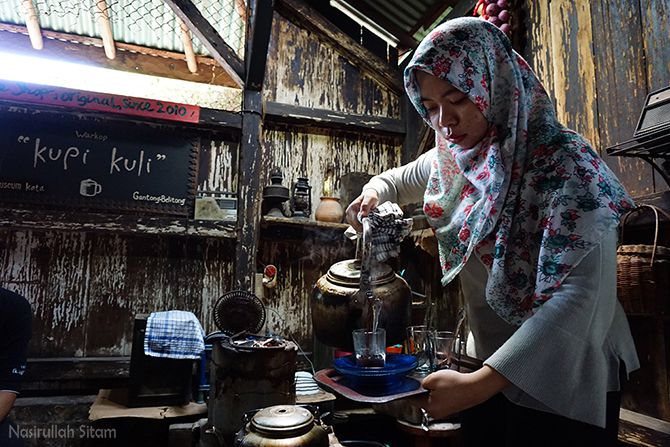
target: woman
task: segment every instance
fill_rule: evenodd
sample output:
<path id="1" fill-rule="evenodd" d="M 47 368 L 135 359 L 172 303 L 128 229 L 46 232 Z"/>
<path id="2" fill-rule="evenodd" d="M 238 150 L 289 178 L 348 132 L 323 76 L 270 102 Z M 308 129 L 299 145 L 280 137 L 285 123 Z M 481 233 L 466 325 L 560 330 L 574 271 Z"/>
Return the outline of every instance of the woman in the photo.
<path id="1" fill-rule="evenodd" d="M 437 146 L 409 164 L 374 177 L 347 210 L 347 219 L 354 225 L 381 201 L 412 203 L 423 199 L 424 210 L 438 240 L 443 285 L 460 276 L 477 356 L 485 361 L 482 368 L 469 374 L 444 369 L 426 377 L 422 385 L 431 392 L 422 406 L 437 420 L 460 411 L 467 445 L 615 445 L 617 436 L 620 381 L 639 364 L 625 316 L 616 298 L 616 229 L 621 215 L 634 205 L 614 175 L 581 136 L 558 123 L 551 101 L 540 82 L 500 30 L 482 19 L 461 18 L 439 26 L 422 41 L 405 72 L 405 88 L 417 111 L 436 132 Z"/>

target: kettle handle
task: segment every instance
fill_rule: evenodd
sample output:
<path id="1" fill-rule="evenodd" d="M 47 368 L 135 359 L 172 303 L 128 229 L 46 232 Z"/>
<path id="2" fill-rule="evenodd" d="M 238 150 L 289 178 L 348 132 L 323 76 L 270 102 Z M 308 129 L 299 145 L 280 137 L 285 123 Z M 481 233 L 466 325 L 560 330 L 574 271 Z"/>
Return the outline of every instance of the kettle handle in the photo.
<path id="1" fill-rule="evenodd" d="M 368 218 L 363 218 L 362 221 L 363 230 L 361 239 L 360 237 L 360 260 L 361 264 L 360 271 L 360 289 L 365 295 L 368 298 L 372 296 L 371 275 L 371 264 L 372 242 L 372 231 L 369 220 Z"/>

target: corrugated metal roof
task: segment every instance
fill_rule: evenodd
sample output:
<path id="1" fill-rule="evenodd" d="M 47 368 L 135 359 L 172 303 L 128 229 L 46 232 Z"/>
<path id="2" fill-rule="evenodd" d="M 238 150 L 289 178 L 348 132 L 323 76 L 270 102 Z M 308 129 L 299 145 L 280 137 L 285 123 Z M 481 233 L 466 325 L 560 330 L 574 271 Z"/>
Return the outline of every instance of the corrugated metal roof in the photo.
<path id="1" fill-rule="evenodd" d="M 107 0 L 114 41 L 164 50 L 180 52 L 184 51 L 176 16 L 162 0 Z M 33 0 L 42 29 L 91 37 L 100 38 L 98 22 L 96 0 Z M 194 0 L 193 3 L 197 6 L 201 13 L 219 33 L 226 43 L 232 47 L 243 58 L 244 45 L 245 24 L 235 3 L 245 0 Z M 18 25 L 25 25 L 25 21 L 20 5 L 20 0 L 0 0 L 0 22 Z M 205 56 L 209 54 L 200 41 L 193 35 L 194 52 Z"/>

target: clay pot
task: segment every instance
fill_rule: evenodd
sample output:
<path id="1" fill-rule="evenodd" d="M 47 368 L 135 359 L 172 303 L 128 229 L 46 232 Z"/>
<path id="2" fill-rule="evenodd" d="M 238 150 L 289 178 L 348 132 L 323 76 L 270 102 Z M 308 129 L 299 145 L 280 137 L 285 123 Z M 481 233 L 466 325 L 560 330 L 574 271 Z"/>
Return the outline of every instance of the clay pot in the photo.
<path id="1" fill-rule="evenodd" d="M 323 196 L 315 212 L 315 218 L 317 221 L 338 223 L 342 222 L 344 215 L 344 210 L 338 197 L 335 197 Z"/>

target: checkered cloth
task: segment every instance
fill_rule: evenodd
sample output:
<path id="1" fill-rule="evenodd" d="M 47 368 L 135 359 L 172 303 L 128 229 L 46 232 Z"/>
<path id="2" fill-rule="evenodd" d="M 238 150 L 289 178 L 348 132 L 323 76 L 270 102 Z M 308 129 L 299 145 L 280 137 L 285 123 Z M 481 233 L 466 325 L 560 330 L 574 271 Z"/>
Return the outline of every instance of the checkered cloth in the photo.
<path id="1" fill-rule="evenodd" d="M 151 313 L 147 322 L 144 341 L 144 352 L 147 356 L 179 359 L 199 359 L 201 354 L 204 350 L 204 332 L 199 321 L 192 312 L 173 310 L 169 311 Z"/>
<path id="2" fill-rule="evenodd" d="M 365 219 L 368 219 L 370 226 L 372 237 L 372 250 L 371 255 L 377 262 L 383 262 L 393 257 L 398 257 L 400 250 L 400 245 L 403 240 L 411 231 L 413 220 L 410 218 L 403 218 L 403 212 L 397 204 L 388 201 L 376 207 Z M 350 227 L 346 233 L 354 230 Z"/>

